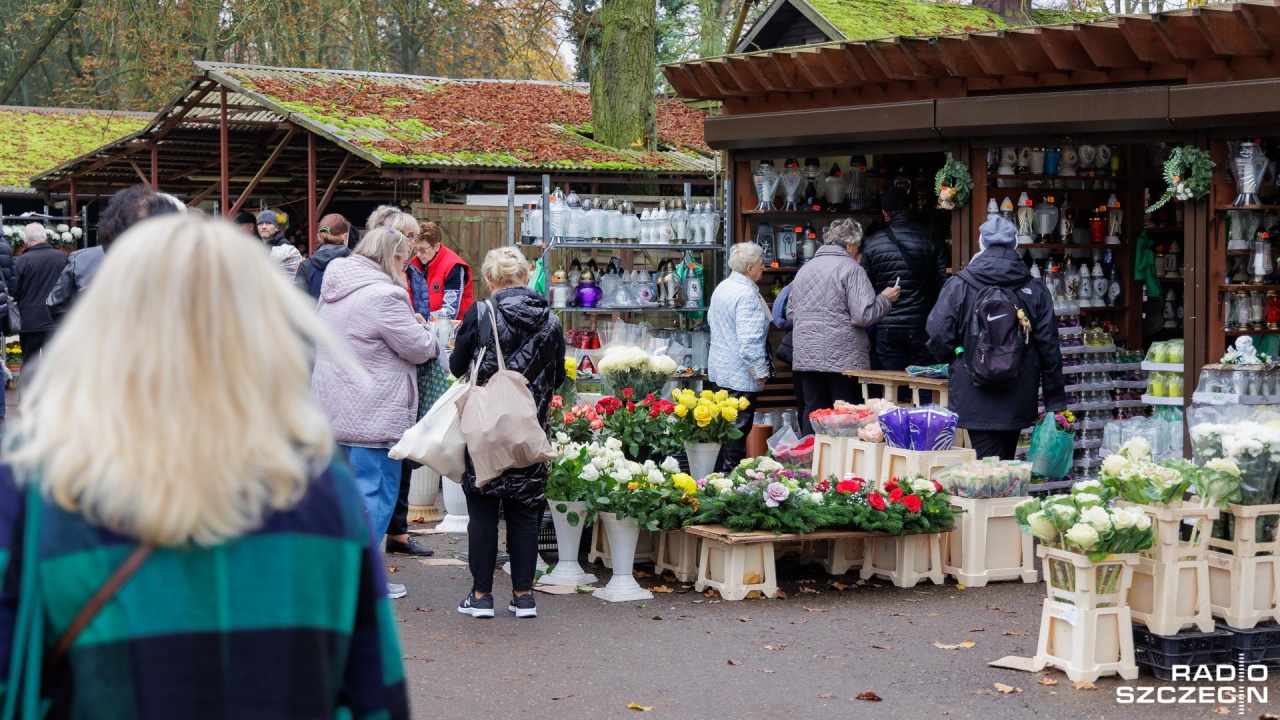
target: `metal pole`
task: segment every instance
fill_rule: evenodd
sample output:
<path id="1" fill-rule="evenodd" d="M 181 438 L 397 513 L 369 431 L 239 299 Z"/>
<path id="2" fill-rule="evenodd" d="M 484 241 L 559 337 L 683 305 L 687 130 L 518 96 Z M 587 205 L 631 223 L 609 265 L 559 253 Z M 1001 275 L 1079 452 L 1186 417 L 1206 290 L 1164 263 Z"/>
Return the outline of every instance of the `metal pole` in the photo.
<path id="1" fill-rule="evenodd" d="M 220 90 L 220 181 L 221 207 L 225 211 L 230 205 L 229 174 L 229 133 L 227 111 L 227 89 L 223 86 Z"/>
<path id="2" fill-rule="evenodd" d="M 317 205 L 316 189 L 317 183 L 317 164 L 315 135 L 308 131 L 307 136 L 308 170 L 307 201 L 308 223 L 308 240 L 309 254 L 315 252 L 318 233 L 318 223 L 319 219 L 316 215 Z"/>
<path id="3" fill-rule="evenodd" d="M 507 180 L 508 210 L 508 222 L 507 243 L 510 247 L 516 245 L 515 232 L 515 176 L 508 176 Z"/>

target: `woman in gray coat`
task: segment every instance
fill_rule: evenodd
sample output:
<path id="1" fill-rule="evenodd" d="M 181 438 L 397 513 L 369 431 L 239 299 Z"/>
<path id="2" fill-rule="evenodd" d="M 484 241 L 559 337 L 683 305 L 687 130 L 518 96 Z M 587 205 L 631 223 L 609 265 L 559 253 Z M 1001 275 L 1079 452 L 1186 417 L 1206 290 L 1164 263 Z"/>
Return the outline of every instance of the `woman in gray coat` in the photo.
<path id="1" fill-rule="evenodd" d="M 800 374 L 805 403 L 800 414 L 804 434 L 813 433 L 809 416 L 814 410 L 832 407 L 836 399 L 854 403 L 860 400 L 857 380 L 842 375 L 845 370 L 870 369 L 870 344 L 866 329 L 886 316 L 901 292 L 897 286 L 890 286 L 878 295 L 860 264 L 863 229 L 855 220 L 845 219 L 834 222 L 827 230 L 824 246 L 801 268 L 793 282 L 787 310 L 794 327 L 792 370 Z"/>

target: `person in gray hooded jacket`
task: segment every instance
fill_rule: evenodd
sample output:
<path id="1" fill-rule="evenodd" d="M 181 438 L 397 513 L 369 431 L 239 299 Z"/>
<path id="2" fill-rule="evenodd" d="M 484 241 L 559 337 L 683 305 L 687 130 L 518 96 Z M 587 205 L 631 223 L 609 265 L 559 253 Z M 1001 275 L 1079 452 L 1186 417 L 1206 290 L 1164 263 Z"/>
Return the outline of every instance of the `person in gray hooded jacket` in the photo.
<path id="1" fill-rule="evenodd" d="M 958 415 L 957 426 L 968 430 L 970 444 L 979 458 L 994 456 L 1013 460 L 1019 433 L 1036 421 L 1038 390 L 1042 387 L 1046 409 L 1054 412 L 1067 409 L 1059 339 L 1052 298 L 1042 282 L 1033 281 L 1026 265 L 1017 255 L 1016 228 L 1008 221 L 998 216 L 986 221 L 980 228 L 980 252 L 974 256 L 965 270 L 974 283 L 954 275 L 945 285 L 927 321 L 928 347 L 939 362 L 949 362 L 949 409 Z M 965 348 L 976 341 L 969 329 L 980 289 L 975 284 L 982 287 L 997 286 L 1012 290 L 1030 323 L 1030 337 L 1015 382 L 1005 387 L 978 387 L 973 381 Z"/>
<path id="2" fill-rule="evenodd" d="M 804 434 L 813 432 L 808 416 L 815 410 L 829 408 L 837 401 L 858 402 L 859 389 L 856 379 L 842 375 L 845 370 L 870 369 L 870 342 L 866 329 L 888 315 L 900 292 L 899 286 L 889 286 L 878 295 L 860 263 L 863 228 L 856 221 L 847 219 L 834 222 L 828 229 L 824 244 L 800 270 L 792 284 L 787 309 L 788 317 L 793 325 L 793 371 L 800 374 L 805 404 L 800 418 Z"/>

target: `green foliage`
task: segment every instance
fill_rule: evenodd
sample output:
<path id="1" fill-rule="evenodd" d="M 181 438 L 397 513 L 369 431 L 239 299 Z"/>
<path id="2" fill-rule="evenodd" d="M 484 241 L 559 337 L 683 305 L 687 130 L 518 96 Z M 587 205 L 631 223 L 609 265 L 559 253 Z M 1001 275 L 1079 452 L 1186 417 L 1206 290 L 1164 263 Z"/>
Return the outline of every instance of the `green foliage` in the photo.
<path id="1" fill-rule="evenodd" d="M 1157 201 L 1147 208 L 1146 212 L 1152 212 L 1172 200 L 1180 202 L 1203 198 L 1209 193 L 1213 169 L 1215 165 L 1207 151 L 1193 146 L 1179 146 L 1173 150 L 1163 166 L 1163 177 L 1167 186 L 1165 191 Z"/>
<path id="2" fill-rule="evenodd" d="M 922 2 L 914 0 L 805 0 L 849 40 L 862 40 L 900 36 L 933 36 L 987 31 L 1008 28 L 1009 24 L 999 14 L 987 9 L 969 4 L 953 4 L 941 2 Z M 1031 18 L 1036 25 L 1064 23 L 1098 18 L 1097 14 L 1076 12 L 1031 10 Z"/>
<path id="3" fill-rule="evenodd" d="M 0 110 L 0 121 L 4 129 L 4 141 L 0 143 L 0 187 L 28 187 L 29 178 L 58 165 L 143 128 L 149 121 L 149 117 L 103 112 L 88 112 L 82 113 L 29 111 L 4 108 Z"/>

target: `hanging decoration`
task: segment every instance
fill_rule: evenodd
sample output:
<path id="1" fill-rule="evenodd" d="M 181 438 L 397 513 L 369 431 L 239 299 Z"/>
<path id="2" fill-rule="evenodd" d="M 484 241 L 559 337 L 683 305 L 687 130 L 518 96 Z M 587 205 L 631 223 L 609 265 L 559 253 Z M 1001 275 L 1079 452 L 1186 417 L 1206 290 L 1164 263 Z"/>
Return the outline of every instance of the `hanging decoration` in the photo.
<path id="1" fill-rule="evenodd" d="M 1174 149 L 1164 164 L 1163 174 L 1167 187 L 1163 195 L 1154 203 L 1146 209 L 1147 214 L 1154 211 L 1171 201 L 1180 202 L 1203 198 L 1208 194 L 1215 164 L 1207 151 L 1193 146 L 1181 146 Z"/>
<path id="2" fill-rule="evenodd" d="M 968 167 L 964 163 L 949 157 L 944 165 L 938 172 L 935 178 L 935 193 L 938 198 L 938 208 L 946 210 L 952 210 L 963 207 L 968 203 L 973 187 L 973 181 Z"/>

